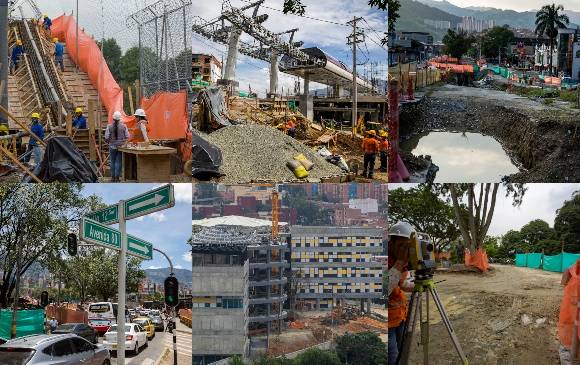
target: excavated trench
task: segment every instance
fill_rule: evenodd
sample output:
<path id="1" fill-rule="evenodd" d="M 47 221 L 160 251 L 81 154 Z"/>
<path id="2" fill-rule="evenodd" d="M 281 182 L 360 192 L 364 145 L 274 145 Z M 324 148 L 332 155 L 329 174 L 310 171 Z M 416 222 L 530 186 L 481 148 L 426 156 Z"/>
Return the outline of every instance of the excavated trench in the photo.
<path id="1" fill-rule="evenodd" d="M 403 109 L 400 116 L 401 154 L 411 173 L 417 175 L 431 163 L 423 156 L 415 156 L 412 152 L 423 141 L 423 151 L 439 151 L 442 147 L 421 139 L 422 135 L 450 132 L 481 140 L 491 137 L 500 144 L 511 164 L 498 160 L 498 165 L 507 164 L 503 168 L 495 169 L 487 181 L 534 182 L 573 182 L 580 181 L 580 133 L 578 126 L 580 118 L 577 114 L 560 111 L 554 108 L 531 108 L 525 104 L 520 105 L 516 102 L 505 105 L 477 97 L 437 96 L 426 96 L 423 101 L 411 107 Z M 482 176 L 470 173 L 481 168 L 480 163 L 493 163 L 490 154 L 502 155 L 495 147 L 488 150 L 474 143 L 473 147 L 480 157 L 466 155 L 465 159 L 471 158 L 473 162 L 458 164 L 443 162 L 439 168 L 454 169 L 459 171 L 437 171 L 434 180 L 444 182 L 470 181 L 470 175 L 475 178 Z M 455 152 L 454 159 L 461 160 L 462 148 L 447 151 L 448 156 Z M 443 181 L 437 178 L 437 174 L 448 177 L 460 176 L 464 177 L 453 181 Z M 451 133 L 442 135 L 456 146 L 458 142 Z M 493 141 L 482 142 L 483 146 L 493 145 Z"/>

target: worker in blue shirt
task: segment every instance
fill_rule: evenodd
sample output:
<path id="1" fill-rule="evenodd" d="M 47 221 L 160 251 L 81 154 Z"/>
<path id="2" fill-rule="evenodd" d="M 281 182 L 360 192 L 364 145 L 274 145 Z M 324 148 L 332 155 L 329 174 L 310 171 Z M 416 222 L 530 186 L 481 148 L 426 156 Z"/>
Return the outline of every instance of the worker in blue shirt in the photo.
<path id="1" fill-rule="evenodd" d="M 13 71 L 16 72 L 18 68 L 20 61 L 21 56 L 24 54 L 24 49 L 21 40 L 17 40 L 16 45 L 13 47 L 11 55 L 11 64 L 13 68 Z"/>
<path id="2" fill-rule="evenodd" d="M 51 29 L 52 24 L 52 20 L 49 18 L 47 14 L 44 14 L 43 17 L 43 28 L 48 31 L 52 30 Z"/>
<path id="3" fill-rule="evenodd" d="M 75 116 L 74 116 L 72 124 L 73 128 L 78 129 L 87 129 L 87 126 L 86 119 L 83 115 L 83 111 L 82 108 L 78 107 L 75 110 Z"/>
<path id="4" fill-rule="evenodd" d="M 31 136 L 29 141 L 27 150 L 24 158 L 24 162 L 28 163 L 30 161 L 31 153 L 34 157 L 35 165 L 37 165 L 41 162 L 42 158 L 42 150 L 38 143 L 37 139 Z M 31 132 L 37 137 L 43 141 L 45 135 L 44 128 L 40 122 L 40 114 L 36 112 L 31 114 L 32 123 L 31 128 Z"/>
<path id="5" fill-rule="evenodd" d="M 58 38 L 53 38 L 53 41 L 55 45 L 54 54 L 56 63 L 61 66 L 60 67 L 62 72 L 64 72 L 64 44 L 60 43 Z"/>

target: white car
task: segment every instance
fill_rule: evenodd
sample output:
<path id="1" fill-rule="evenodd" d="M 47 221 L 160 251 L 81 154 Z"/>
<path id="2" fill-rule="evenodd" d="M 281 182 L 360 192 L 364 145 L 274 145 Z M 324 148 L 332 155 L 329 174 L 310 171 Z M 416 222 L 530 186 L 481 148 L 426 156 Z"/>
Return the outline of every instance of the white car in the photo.
<path id="1" fill-rule="evenodd" d="M 148 344 L 147 333 L 140 325 L 132 323 L 125 324 L 125 339 L 124 351 L 132 351 L 135 355 L 139 353 L 140 348 Z M 105 334 L 103 343 L 104 347 L 110 351 L 117 351 L 117 325 L 112 325 Z"/>

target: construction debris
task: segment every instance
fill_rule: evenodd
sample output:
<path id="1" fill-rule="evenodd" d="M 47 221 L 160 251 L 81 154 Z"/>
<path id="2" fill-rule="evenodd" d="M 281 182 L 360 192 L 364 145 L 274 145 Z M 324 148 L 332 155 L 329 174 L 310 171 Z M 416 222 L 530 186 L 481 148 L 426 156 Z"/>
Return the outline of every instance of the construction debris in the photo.
<path id="1" fill-rule="evenodd" d="M 221 149 L 224 163 L 220 172 L 226 175 L 219 181 L 226 184 L 239 183 L 244 183 L 267 180 L 279 182 L 288 182 L 297 180 L 293 172 L 286 167 L 286 162 L 293 159 L 296 155 L 301 154 L 314 163 L 314 167 L 309 173 L 309 177 L 317 181 L 323 178 L 341 175 L 343 171 L 338 167 L 328 162 L 302 143 L 271 127 L 262 125 L 237 125 L 223 128 L 210 134 L 205 137 L 209 142 Z"/>

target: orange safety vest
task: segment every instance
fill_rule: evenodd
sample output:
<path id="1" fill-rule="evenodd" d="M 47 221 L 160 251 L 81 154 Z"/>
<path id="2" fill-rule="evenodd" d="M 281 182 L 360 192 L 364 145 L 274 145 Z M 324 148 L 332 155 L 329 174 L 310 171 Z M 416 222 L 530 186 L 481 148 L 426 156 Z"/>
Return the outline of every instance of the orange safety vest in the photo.
<path id="1" fill-rule="evenodd" d="M 295 123 L 291 121 L 288 121 L 286 124 L 286 129 L 288 130 L 294 128 L 295 128 Z"/>
<path id="2" fill-rule="evenodd" d="M 388 298 L 388 328 L 395 328 L 400 326 L 402 322 L 406 319 L 407 316 L 408 304 L 405 292 L 401 288 L 401 287 L 405 281 L 408 276 L 408 271 L 404 271 L 401 276 L 399 284 L 391 293 Z"/>
<path id="3" fill-rule="evenodd" d="M 576 302 L 580 297 L 580 279 L 576 271 L 579 264 L 576 263 L 568 269 L 571 277 L 565 287 L 561 303 L 560 310 L 558 330 L 558 335 L 561 343 L 569 349 L 571 348 L 575 318 L 577 318 L 577 311 Z M 580 340 L 580 327 L 579 329 L 579 338 Z"/>
<path id="4" fill-rule="evenodd" d="M 132 135 L 131 141 L 135 143 L 144 142 L 145 140 L 143 135 L 139 126 L 139 124 L 137 121 L 136 126 L 133 130 L 134 132 Z M 146 127 L 147 134 L 149 137 L 150 131 L 150 129 L 148 124 L 147 122 Z"/>
<path id="5" fill-rule="evenodd" d="M 386 140 L 381 141 L 380 145 L 379 146 L 379 150 L 382 152 L 386 152 L 388 151 L 388 147 L 389 145 L 388 140 L 384 139 Z"/>
<path id="6" fill-rule="evenodd" d="M 374 153 L 378 152 L 379 148 L 379 142 L 374 138 L 368 138 L 368 137 L 363 140 L 362 150 L 363 148 L 364 153 Z"/>

